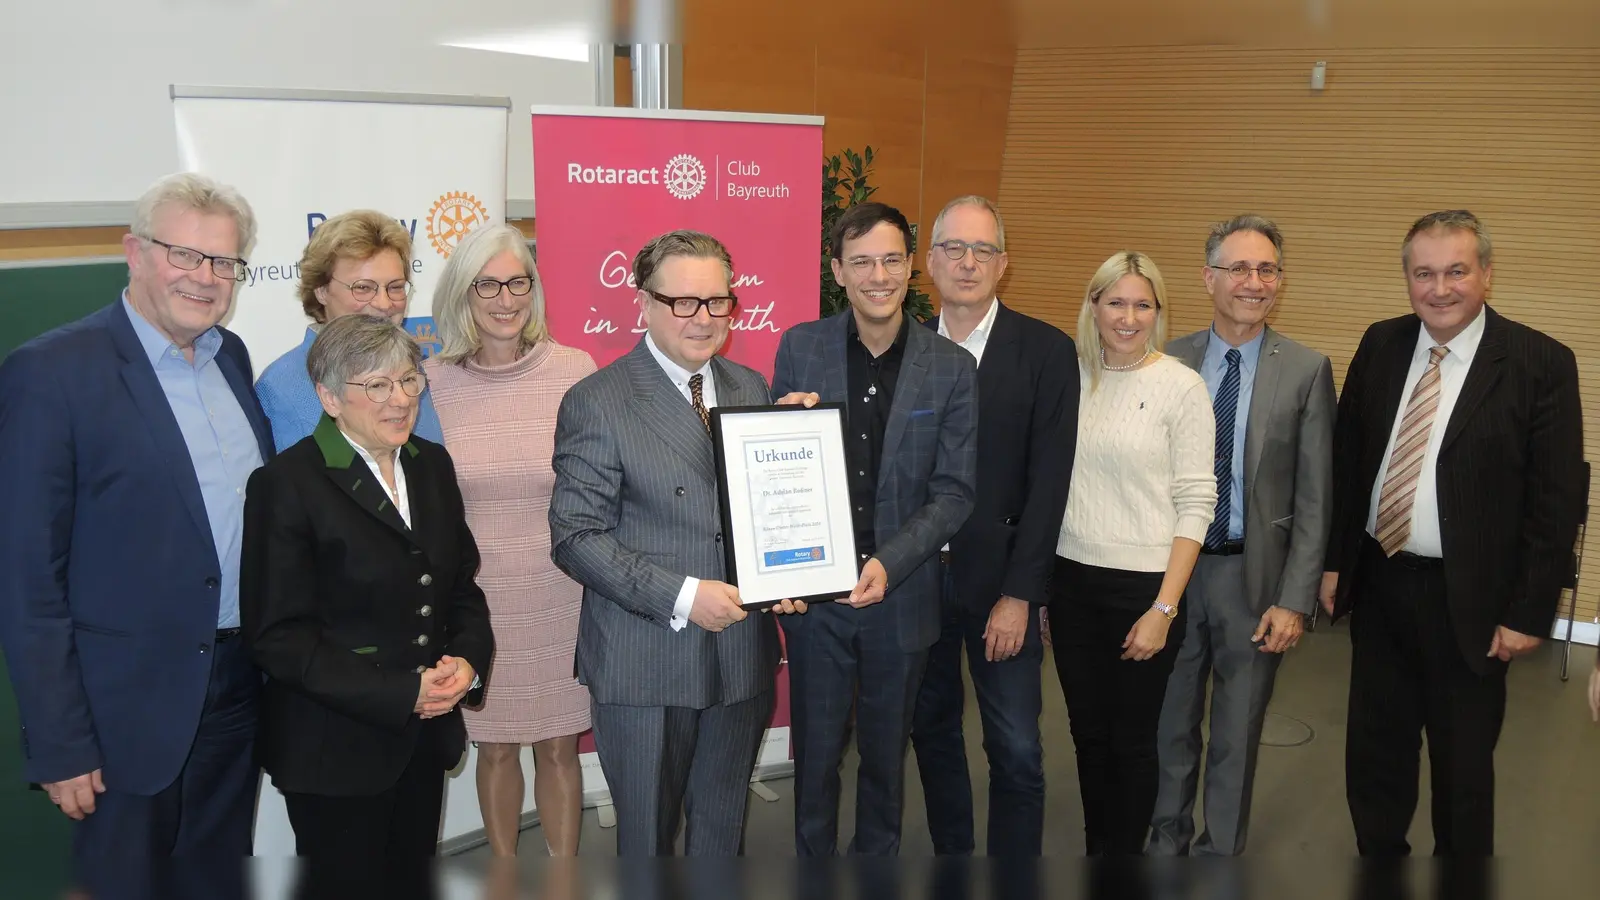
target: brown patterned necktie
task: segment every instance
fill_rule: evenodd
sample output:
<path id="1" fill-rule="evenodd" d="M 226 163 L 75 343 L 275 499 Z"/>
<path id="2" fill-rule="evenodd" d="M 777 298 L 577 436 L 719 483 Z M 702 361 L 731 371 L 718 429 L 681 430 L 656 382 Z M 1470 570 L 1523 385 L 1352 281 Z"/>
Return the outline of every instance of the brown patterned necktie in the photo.
<path id="1" fill-rule="evenodd" d="M 1376 537 L 1387 556 L 1393 556 L 1405 546 L 1411 534 L 1414 499 L 1440 399 L 1440 363 L 1449 350 L 1442 346 L 1431 347 L 1429 362 L 1413 391 L 1399 430 L 1379 498 L 1379 507 L 1376 522 Z"/>
<path id="2" fill-rule="evenodd" d="M 690 377 L 689 384 L 693 409 L 701 420 L 708 433 L 710 432 L 710 421 L 709 412 L 704 403 L 703 392 L 703 386 L 704 378 L 703 374 L 696 373 Z"/>

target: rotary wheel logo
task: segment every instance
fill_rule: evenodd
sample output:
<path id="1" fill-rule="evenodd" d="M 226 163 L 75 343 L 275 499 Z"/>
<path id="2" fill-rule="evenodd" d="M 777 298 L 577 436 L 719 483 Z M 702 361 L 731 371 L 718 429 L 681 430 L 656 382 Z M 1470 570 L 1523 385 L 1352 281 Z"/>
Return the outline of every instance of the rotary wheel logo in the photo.
<path id="1" fill-rule="evenodd" d="M 687 154 L 679 154 L 668 161 L 665 168 L 665 184 L 668 190 L 673 196 L 683 200 L 692 199 L 702 191 L 706 183 L 706 172 L 702 163 L 694 156 Z"/>
<path id="2" fill-rule="evenodd" d="M 434 248 L 441 258 L 448 259 L 456 246 L 470 231 L 488 221 L 488 211 L 472 194 L 465 192 L 450 192 L 440 197 L 431 207 L 427 218 L 426 233 Z"/>

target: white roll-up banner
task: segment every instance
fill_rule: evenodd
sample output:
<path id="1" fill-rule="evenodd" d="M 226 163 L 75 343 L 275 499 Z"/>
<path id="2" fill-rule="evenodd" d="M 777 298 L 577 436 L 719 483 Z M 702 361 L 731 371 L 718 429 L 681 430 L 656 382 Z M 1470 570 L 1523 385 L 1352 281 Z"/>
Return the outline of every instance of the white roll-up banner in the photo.
<path id="1" fill-rule="evenodd" d="M 506 202 L 508 99 L 173 87 L 172 95 L 182 168 L 211 176 L 240 190 L 255 210 L 259 233 L 227 327 L 239 334 L 249 349 L 256 372 L 302 341 L 308 322 L 296 296 L 299 261 L 310 234 L 324 219 L 357 208 L 377 209 L 393 216 L 413 235 L 413 293 L 406 325 L 428 354 L 439 347 L 431 316 L 433 288 L 451 251 L 464 235 L 485 223 L 503 221 Z M 470 757 L 449 778 L 440 838 L 447 841 L 482 828 L 473 775 L 474 760 Z M 293 855 L 295 845 L 280 792 L 263 779 L 254 838 L 257 855 Z M 531 778 L 523 809 L 533 810 Z"/>

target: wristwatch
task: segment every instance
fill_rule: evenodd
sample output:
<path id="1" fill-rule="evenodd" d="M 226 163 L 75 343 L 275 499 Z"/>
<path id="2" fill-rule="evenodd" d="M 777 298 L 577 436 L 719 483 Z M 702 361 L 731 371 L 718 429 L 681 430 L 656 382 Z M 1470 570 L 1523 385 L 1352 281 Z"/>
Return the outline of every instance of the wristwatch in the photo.
<path id="1" fill-rule="evenodd" d="M 1157 600 L 1152 602 L 1152 608 L 1161 613 L 1168 619 L 1172 620 L 1176 618 L 1179 609 L 1174 605 L 1169 605 Z"/>

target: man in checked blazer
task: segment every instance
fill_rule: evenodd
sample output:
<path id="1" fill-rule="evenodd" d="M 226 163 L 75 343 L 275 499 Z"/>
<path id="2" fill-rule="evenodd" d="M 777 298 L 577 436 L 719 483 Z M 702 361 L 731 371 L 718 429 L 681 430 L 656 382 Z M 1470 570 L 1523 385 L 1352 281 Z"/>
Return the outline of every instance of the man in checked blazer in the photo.
<path id="1" fill-rule="evenodd" d="M 761 374 L 715 355 L 727 338 L 736 303 L 730 292 L 733 262 L 718 240 L 699 232 L 673 231 L 651 240 L 636 255 L 632 269 L 647 333 L 633 351 L 571 387 L 559 408 L 553 463 L 555 479 L 549 515 L 553 561 L 584 587 L 575 666 L 591 695 L 593 731 L 601 764 L 617 811 L 619 855 L 671 855 L 686 806 L 685 850 L 689 855 L 732 855 L 740 853 L 748 787 L 761 735 L 771 716 L 779 654 L 777 630 L 770 615 L 746 615 L 735 587 L 724 582 L 724 556 L 708 410 L 716 406 L 766 405 L 771 399 Z M 803 611 L 805 605 L 784 603 L 779 612 Z"/>
<path id="2" fill-rule="evenodd" d="M 859 758 L 854 854 L 890 856 L 898 853 L 903 807 L 904 764 L 913 711 L 928 652 L 940 632 L 940 549 L 956 533 L 973 509 L 976 483 L 977 369 L 972 355 L 927 328 L 915 327 L 903 308 L 911 267 L 912 234 L 902 213 L 880 203 L 863 203 L 844 213 L 831 235 L 832 274 L 845 289 L 852 309 L 824 320 L 795 326 L 782 337 L 775 366 L 774 393 L 783 402 L 840 402 L 846 405 L 846 455 L 861 579 L 848 598 L 815 607 L 807 615 L 786 620 L 796 777 L 796 847 L 799 856 L 832 856 L 836 851 L 841 766 L 853 707 Z"/>
<path id="3" fill-rule="evenodd" d="M 1186 594 L 1190 628 L 1169 679 L 1158 728 L 1159 780 L 1148 850 L 1153 855 L 1237 855 L 1245 850 L 1260 734 L 1282 653 L 1294 646 L 1315 603 L 1331 514 L 1332 437 L 1336 401 L 1329 358 L 1277 333 L 1265 324 L 1284 282 L 1281 231 L 1263 216 L 1241 215 L 1214 226 L 1207 240 L 1203 280 L 1215 306 L 1212 327 L 1171 341 L 1165 351 L 1200 373 L 1212 395 L 1218 427 L 1215 459 L 1218 496 L 1216 512 Z M 1195 841 L 1193 813 L 1201 770 L 1202 730 L 1209 681 L 1210 739 L 1204 767 L 1205 831 Z"/>
<path id="4" fill-rule="evenodd" d="M 1398 857 L 1411 852 L 1406 838 L 1417 804 L 1421 735 L 1426 730 L 1430 765 L 1435 856 L 1487 857 L 1494 852 L 1494 751 L 1504 718 L 1507 664 L 1550 634 L 1584 503 L 1582 411 L 1574 352 L 1551 337 L 1505 318 L 1485 304 L 1492 277 L 1492 242 L 1482 223 L 1466 210 L 1425 215 L 1413 225 L 1401 248 L 1412 314 L 1371 325 L 1357 349 L 1343 386 L 1335 435 L 1333 524 L 1320 600 L 1333 616 L 1351 612 L 1352 659 L 1346 762 L 1347 797 L 1361 854 Z"/>

